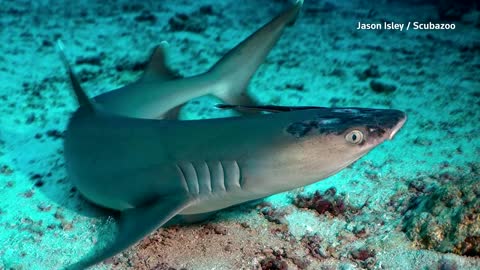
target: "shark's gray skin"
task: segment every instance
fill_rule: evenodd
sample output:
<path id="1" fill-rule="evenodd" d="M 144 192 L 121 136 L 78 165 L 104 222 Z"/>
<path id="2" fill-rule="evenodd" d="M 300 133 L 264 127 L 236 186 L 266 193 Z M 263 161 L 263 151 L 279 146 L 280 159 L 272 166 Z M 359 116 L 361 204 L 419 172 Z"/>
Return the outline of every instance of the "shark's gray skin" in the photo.
<path id="1" fill-rule="evenodd" d="M 386 109 L 261 106 L 225 105 L 220 107 L 249 111 L 266 111 L 271 113 L 229 118 L 191 121 L 159 120 L 166 112 L 192 98 L 205 94 L 205 89 L 216 88 L 234 92 L 244 87 L 286 25 L 296 17 L 302 2 L 298 2 L 294 6 L 278 16 L 231 51 L 208 73 L 192 79 L 176 80 L 167 69 L 151 62 L 144 78 L 168 88 L 159 91 L 174 89 L 182 96 L 178 97 L 172 92 L 167 95 L 158 93 L 141 82 L 92 99 L 87 97 L 63 55 L 80 108 L 71 117 L 65 134 L 64 151 L 68 176 L 84 197 L 95 204 L 120 212 L 118 235 L 113 242 L 96 254 L 68 267 L 67 269 L 83 269 L 107 259 L 132 245 L 176 216 L 192 217 L 313 183 L 337 172 L 350 164 L 384 141 L 392 138 L 405 122 L 406 116 L 402 111 Z M 202 90 L 195 90 L 196 83 Z"/>

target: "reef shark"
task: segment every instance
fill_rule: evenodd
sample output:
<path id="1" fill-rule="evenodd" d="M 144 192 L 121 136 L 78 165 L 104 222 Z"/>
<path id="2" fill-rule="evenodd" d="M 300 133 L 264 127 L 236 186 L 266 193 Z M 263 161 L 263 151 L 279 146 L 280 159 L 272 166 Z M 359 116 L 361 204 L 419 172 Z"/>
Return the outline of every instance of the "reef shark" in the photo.
<path id="1" fill-rule="evenodd" d="M 142 79 L 130 85 L 90 99 L 81 87 L 60 46 L 61 55 L 72 83 L 73 89 L 80 106 L 70 118 L 64 138 L 64 152 L 68 177 L 85 198 L 97 205 L 119 211 L 118 232 L 114 241 L 95 254 L 67 267 L 67 269 L 84 269 L 119 253 L 175 217 L 193 217 L 310 184 L 332 175 L 355 161 L 386 140 L 392 139 L 405 122 L 407 116 L 402 111 L 390 109 L 304 107 L 237 105 L 222 105 L 218 107 L 250 111 L 265 111 L 270 113 L 228 118 L 185 121 L 163 119 L 168 111 L 195 97 L 210 93 L 229 99 L 239 95 L 276 41 L 285 27 L 295 19 L 303 2 L 298 1 L 253 34 L 229 52 L 205 74 L 188 78 L 177 78 L 164 63 L 165 55 L 161 45 L 155 50 Z"/>

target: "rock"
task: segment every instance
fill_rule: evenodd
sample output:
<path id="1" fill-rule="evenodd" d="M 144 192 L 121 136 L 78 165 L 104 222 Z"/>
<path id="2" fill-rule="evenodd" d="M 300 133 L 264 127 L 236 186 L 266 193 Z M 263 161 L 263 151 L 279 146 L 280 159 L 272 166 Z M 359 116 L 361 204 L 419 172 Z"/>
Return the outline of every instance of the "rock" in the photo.
<path id="1" fill-rule="evenodd" d="M 374 91 L 378 93 L 389 93 L 394 92 L 397 88 L 395 85 L 385 82 L 378 80 L 373 80 L 371 81 L 370 82 L 370 88 Z"/>
<path id="2" fill-rule="evenodd" d="M 209 233 L 209 232 L 213 231 L 214 234 L 223 235 L 227 235 L 228 233 L 228 231 L 226 227 L 224 226 L 208 223 L 210 224 L 206 224 L 204 228 L 206 231 L 208 235 Z"/>
<path id="3" fill-rule="evenodd" d="M 299 256 L 294 255 L 290 255 L 289 257 L 292 261 L 298 268 L 299 269 L 307 269 L 309 266 L 311 262 L 306 258 L 303 258 Z"/>
<path id="4" fill-rule="evenodd" d="M 369 78 L 378 78 L 380 77 L 380 73 L 377 65 L 370 65 L 369 67 L 362 71 L 356 73 L 356 77 L 357 76 L 359 80 L 364 81 Z"/>
<path id="5" fill-rule="evenodd" d="M 31 113 L 28 117 L 26 121 L 26 124 L 30 124 L 34 122 L 36 119 L 36 118 L 34 113 Z"/>
<path id="6" fill-rule="evenodd" d="M 143 10 L 144 8 L 143 4 L 139 3 L 127 3 L 122 5 L 122 11 L 125 12 L 139 12 Z"/>
<path id="7" fill-rule="evenodd" d="M 298 91 L 304 91 L 305 89 L 305 88 L 303 83 L 295 83 L 289 84 L 288 82 L 285 86 L 285 88 Z"/>
<path id="8" fill-rule="evenodd" d="M 37 187 L 42 187 L 44 185 L 44 181 L 43 180 L 40 180 L 36 181 L 34 185 Z"/>
<path id="9" fill-rule="evenodd" d="M 301 241 L 303 244 L 307 249 L 310 255 L 314 257 L 319 259 L 326 258 L 330 257 L 330 254 L 327 253 L 325 245 L 328 244 L 326 241 L 317 234 L 313 235 L 305 235 L 302 239 Z"/>
<path id="10" fill-rule="evenodd" d="M 367 260 L 367 259 L 375 256 L 375 252 L 372 250 L 365 248 L 359 248 L 361 249 L 353 250 L 351 253 L 352 258 L 356 260 L 364 261 Z"/>
<path id="11" fill-rule="evenodd" d="M 7 176 L 12 174 L 15 171 L 12 169 L 7 165 L 2 165 L 0 168 L 0 174 L 5 175 Z"/>
<path id="12" fill-rule="evenodd" d="M 169 21 L 170 29 L 173 31 L 184 31 L 196 33 L 200 33 L 205 31 L 207 27 L 207 22 L 204 16 L 199 16 L 199 13 L 193 13 L 189 15 L 182 13 L 176 13 Z"/>
<path id="13" fill-rule="evenodd" d="M 262 270 L 286 270 L 288 269 L 288 265 L 286 262 L 286 261 L 276 258 L 266 258 L 260 262 Z"/>
<path id="14" fill-rule="evenodd" d="M 204 5 L 199 8 L 199 12 L 200 14 L 209 15 L 214 15 L 214 10 L 212 5 Z"/>
<path id="15" fill-rule="evenodd" d="M 51 129 L 53 130 L 48 130 L 46 133 L 47 136 L 52 138 L 55 139 L 62 139 L 63 137 L 63 132 L 60 131 L 55 129 Z"/>
<path id="16" fill-rule="evenodd" d="M 97 55 L 85 56 L 81 56 L 76 59 L 75 64 L 78 65 L 86 64 L 87 65 L 93 65 L 100 66 L 102 63 L 102 58 L 106 55 L 103 53 L 101 53 Z"/>
<path id="17" fill-rule="evenodd" d="M 134 18 L 135 21 L 140 22 L 155 23 L 157 20 L 156 16 L 154 14 L 147 10 L 143 10 L 139 15 Z"/>
<path id="18" fill-rule="evenodd" d="M 262 215 L 269 221 L 278 224 L 286 224 L 288 223 L 285 217 L 286 213 L 284 210 L 279 209 L 272 207 L 267 207 L 269 206 L 262 208 L 261 211 Z"/>
<path id="19" fill-rule="evenodd" d="M 54 43 L 52 41 L 48 40 L 43 40 L 42 43 L 42 47 L 53 47 L 54 45 Z"/>
<path id="20" fill-rule="evenodd" d="M 403 229 L 406 233 L 407 237 L 411 240 L 419 247 L 427 249 L 432 249 L 440 252 L 451 253 L 467 256 L 480 256 L 480 212 L 477 210 L 480 209 L 480 185 L 478 172 L 473 171 L 469 174 L 464 174 L 456 175 L 450 172 L 448 181 L 444 181 L 436 184 L 436 188 L 426 188 L 423 194 L 411 198 L 403 222 Z"/>

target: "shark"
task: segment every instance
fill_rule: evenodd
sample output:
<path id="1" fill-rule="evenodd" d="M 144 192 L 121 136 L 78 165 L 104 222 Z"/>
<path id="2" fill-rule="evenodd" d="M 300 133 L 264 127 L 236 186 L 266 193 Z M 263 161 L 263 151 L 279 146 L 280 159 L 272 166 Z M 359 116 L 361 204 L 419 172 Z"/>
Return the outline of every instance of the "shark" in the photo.
<path id="1" fill-rule="evenodd" d="M 242 93 L 250 79 L 280 36 L 283 30 L 296 19 L 304 1 L 297 1 L 231 50 L 206 73 L 188 78 L 177 77 L 165 63 L 166 57 L 164 43 L 154 50 L 144 75 L 136 82 L 90 99 L 69 64 L 62 44 L 58 42 L 60 54 L 68 73 L 79 107 L 69 119 L 64 138 L 64 155 L 68 177 L 83 197 L 96 205 L 118 212 L 118 230 L 113 241 L 98 251 L 66 267 L 66 269 L 85 269 L 117 254 L 139 241 L 153 231 L 179 217 L 187 219 L 210 214 L 222 209 L 314 183 L 336 173 L 354 162 L 385 141 L 391 140 L 404 124 L 407 118 L 401 110 L 348 107 L 338 107 L 251 105 Z M 216 105 L 221 109 L 233 109 L 243 112 L 263 112 L 227 118 L 181 121 L 169 118 L 168 113 L 191 99 L 206 94 L 214 94 L 225 100 L 225 104 Z M 229 104 L 232 100 L 240 103 Z"/>

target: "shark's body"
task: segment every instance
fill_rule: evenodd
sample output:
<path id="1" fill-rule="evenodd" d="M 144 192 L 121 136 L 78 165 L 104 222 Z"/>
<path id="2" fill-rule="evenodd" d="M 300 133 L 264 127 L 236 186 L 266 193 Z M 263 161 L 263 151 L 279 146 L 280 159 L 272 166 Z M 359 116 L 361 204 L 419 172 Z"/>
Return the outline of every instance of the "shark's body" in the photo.
<path id="1" fill-rule="evenodd" d="M 195 201 L 177 213 L 186 215 L 205 213 L 309 184 L 333 174 L 356 160 L 384 140 L 389 139 L 404 121 L 404 113 L 400 111 L 353 108 L 338 108 L 334 109 L 318 107 L 312 109 L 253 116 L 190 121 L 153 120 L 128 118 L 101 112 L 94 114 L 80 110 L 73 116 L 66 138 L 65 146 L 66 158 L 69 162 L 70 177 L 84 196 L 102 206 L 122 211 L 139 206 L 156 198 L 173 194 L 177 196 L 183 195 Z M 346 142 L 344 137 L 352 129 L 363 130 L 367 144 L 359 145 Z M 95 185 L 85 179 L 98 179 Z"/>
<path id="2" fill-rule="evenodd" d="M 120 211 L 119 230 L 116 240 L 100 252 L 70 267 L 74 269 L 83 269 L 118 253 L 176 216 L 193 216 L 207 213 L 312 183 L 331 175 L 350 164 L 387 139 L 391 139 L 407 119 L 402 111 L 353 108 L 292 107 L 270 106 L 238 106 L 234 108 L 245 110 L 266 110 L 274 113 L 232 118 L 186 121 L 160 120 L 168 111 L 192 98 L 208 93 L 207 89 L 216 89 L 213 93 L 223 97 L 237 96 L 280 35 L 283 28 L 295 18 L 302 4 L 298 3 L 271 21 L 231 51 L 207 73 L 193 78 L 178 79 L 162 64 L 151 63 L 143 79 L 131 85 L 89 100 L 69 67 L 69 72 L 80 107 L 71 118 L 65 136 L 65 155 L 68 175 L 81 193 L 89 200 L 101 206 Z M 162 50 L 156 50 L 151 60 L 162 58 Z M 156 92 L 155 87 L 161 87 L 160 92 Z"/>

